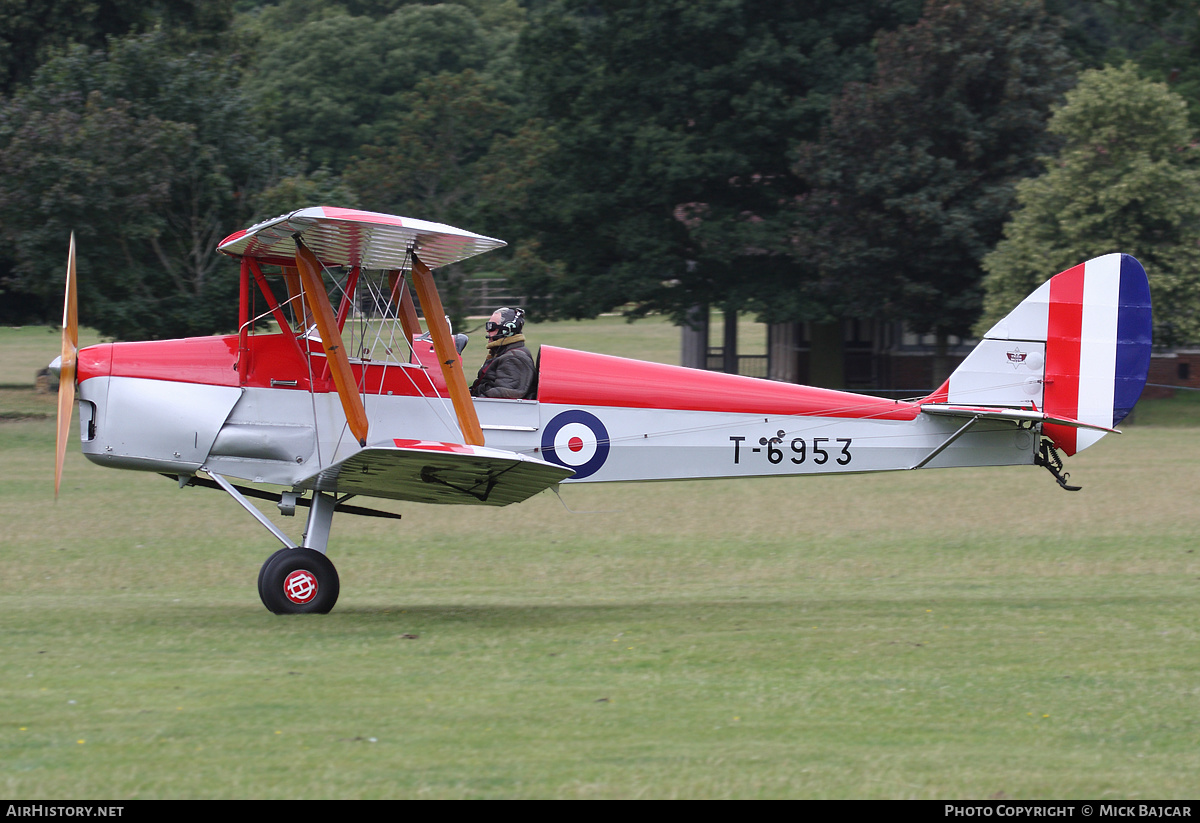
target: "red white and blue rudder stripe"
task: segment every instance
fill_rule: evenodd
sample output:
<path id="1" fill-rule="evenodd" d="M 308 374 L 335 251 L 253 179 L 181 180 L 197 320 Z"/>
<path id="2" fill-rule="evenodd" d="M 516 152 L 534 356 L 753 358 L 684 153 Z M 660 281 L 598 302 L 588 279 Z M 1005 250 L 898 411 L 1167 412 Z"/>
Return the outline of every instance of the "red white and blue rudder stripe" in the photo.
<path id="1" fill-rule="evenodd" d="M 1148 373 L 1152 343 L 1152 312 L 1148 280 L 1142 265 L 1131 255 L 1112 254 L 1094 259 L 1052 277 L 986 334 L 985 339 L 1014 341 L 1045 342 L 1043 411 L 1052 416 L 1076 420 L 1082 423 L 1111 428 L 1126 417 L 1142 393 Z M 1096 442 L 1105 432 L 1047 423 L 1043 430 L 1068 456 Z"/>

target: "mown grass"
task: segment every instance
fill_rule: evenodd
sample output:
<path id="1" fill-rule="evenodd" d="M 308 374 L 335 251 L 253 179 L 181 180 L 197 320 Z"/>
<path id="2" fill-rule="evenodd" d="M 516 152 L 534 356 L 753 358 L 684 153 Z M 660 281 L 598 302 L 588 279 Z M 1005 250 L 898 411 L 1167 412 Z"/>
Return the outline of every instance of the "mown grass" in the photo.
<path id="1" fill-rule="evenodd" d="M 337 609 L 324 617 L 278 618 L 262 609 L 253 582 L 274 541 L 227 497 L 148 475 L 102 469 L 71 453 L 61 499 L 52 503 L 53 422 L 43 419 L 0 422 L 0 519 L 5 537 L 0 594 L 0 792 L 19 798 L 725 797 L 1036 798 L 1189 798 L 1200 760 L 1193 710 L 1200 688 L 1196 603 L 1200 574 L 1195 548 L 1200 429 L 1137 425 L 1068 461 L 1078 493 L 1063 492 L 1041 468 L 960 470 L 838 477 L 570 487 L 562 493 L 573 514 L 550 493 L 502 510 L 383 504 L 405 514 L 400 522 L 340 516 L 330 546 L 344 586 Z M 295 537 L 300 523 L 274 516 Z"/>
<path id="2" fill-rule="evenodd" d="M 1177 427 L 1200 427 L 1200 391 L 1182 388 L 1176 389 L 1173 396 L 1140 400 L 1132 413 L 1124 422 L 1125 426 L 1138 425 L 1172 426 Z"/>
<path id="3" fill-rule="evenodd" d="M 46 367 L 61 351 L 61 331 L 56 328 L 38 326 L 10 327 L 0 327 L 0 387 L 33 386 L 38 370 Z M 79 342 L 81 346 L 91 345 L 101 341 L 101 337 L 92 330 L 84 328 L 79 331 Z M 7 408 L 7 401 L 0 408 Z"/>

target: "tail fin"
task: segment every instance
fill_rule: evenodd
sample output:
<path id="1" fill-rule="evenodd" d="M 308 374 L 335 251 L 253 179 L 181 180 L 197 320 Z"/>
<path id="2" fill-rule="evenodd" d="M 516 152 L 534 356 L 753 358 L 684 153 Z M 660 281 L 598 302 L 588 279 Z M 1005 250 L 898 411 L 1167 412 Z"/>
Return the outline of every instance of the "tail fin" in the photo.
<path id="1" fill-rule="evenodd" d="M 1033 408 L 1053 417 L 1105 428 L 1116 426 L 1131 411 L 1146 383 L 1152 344 L 1151 302 L 1147 276 L 1141 264 L 1130 255 L 1110 254 L 1076 266 L 1049 279 L 992 328 L 944 385 L 927 400 L 949 404 Z M 1042 432 L 1069 456 L 1102 438 L 1105 431 L 1046 422 Z"/>

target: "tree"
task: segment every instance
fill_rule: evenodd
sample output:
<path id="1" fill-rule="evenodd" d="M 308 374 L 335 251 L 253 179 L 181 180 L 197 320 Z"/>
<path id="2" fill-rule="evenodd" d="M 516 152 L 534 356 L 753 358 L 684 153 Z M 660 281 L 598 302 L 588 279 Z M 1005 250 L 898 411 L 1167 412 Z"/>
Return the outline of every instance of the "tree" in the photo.
<path id="1" fill-rule="evenodd" d="M 456 4 L 405 4 L 382 17 L 354 16 L 339 7 L 321 4 L 322 12 L 282 28 L 274 27 L 281 15 L 269 15 L 260 23 L 254 70 L 247 79 L 247 88 L 271 133 L 281 136 L 286 153 L 341 173 L 363 144 L 385 144 L 408 110 L 407 97 L 422 79 L 443 73 L 456 74 L 468 69 L 483 70 L 493 54 L 493 39 L 470 8 Z"/>
<path id="2" fill-rule="evenodd" d="M 38 67 L 71 44 L 79 44 L 93 49 L 104 48 L 107 38 L 161 29 L 175 40 L 188 43 L 211 45 L 228 26 L 232 18 L 232 0 L 99 0 L 0 0 L 0 94 L 12 94 L 19 85 L 29 82 Z"/>
<path id="3" fill-rule="evenodd" d="M 371 208 L 459 226 L 475 227 L 493 234 L 504 234 L 506 210 L 519 206 L 528 165 L 536 155 L 535 128 L 519 121 L 511 106 L 498 98 L 495 87 L 470 68 L 458 74 L 443 73 L 421 79 L 412 91 L 401 97 L 394 128 L 371 144 L 363 146 L 348 166 L 344 179 Z M 470 262 L 448 266 L 438 278 L 447 310 L 456 326 L 466 319 L 466 295 L 463 288 L 468 271 L 481 264 L 493 270 L 504 266 L 491 256 L 479 263 Z"/>
<path id="4" fill-rule="evenodd" d="M 544 297 L 536 307 L 551 317 L 583 317 L 631 303 L 634 312 L 663 311 L 682 321 L 695 305 L 741 306 L 756 294 L 756 282 L 778 283 L 777 271 L 796 267 L 789 257 L 763 252 L 781 234 L 779 218 L 799 189 L 788 158 L 794 141 L 815 137 L 832 96 L 848 80 L 867 78 L 871 63 L 869 43 L 877 31 L 916 18 L 914 2 L 781 3 L 753 0 L 694 3 L 683 0 L 561 0 L 530 20 L 519 49 L 532 111 L 553 141 L 519 217 L 520 235 L 528 239 L 518 281 L 525 293 Z"/>
<path id="5" fill-rule="evenodd" d="M 495 98 L 494 90 L 471 69 L 459 74 L 441 74 L 419 80 L 413 89 L 399 98 L 394 127 L 374 144 L 362 147 L 344 177 L 361 195 L 363 200 L 378 208 L 446 223 L 470 217 L 479 183 L 479 163 L 488 153 L 494 136 L 512 120 L 508 107 Z"/>
<path id="6" fill-rule="evenodd" d="M 879 37 L 877 77 L 871 84 L 851 83 L 833 105 L 831 121 L 819 141 L 801 146 L 795 170 L 812 188 L 797 203 L 794 253 L 812 264 L 818 275 L 801 281 L 789 293 L 797 314 L 905 320 L 915 331 L 966 335 L 981 309 L 981 260 L 1000 238 L 1004 220 L 1014 207 L 1016 182 L 1037 172 L 1037 154 L 1047 148 L 1045 126 L 1051 106 L 1073 82 L 1072 65 L 1060 40 L 1060 26 L 1046 16 L 1040 0 L 930 0 L 919 23 Z"/>
<path id="7" fill-rule="evenodd" d="M 356 192 L 341 178 L 334 174 L 328 167 L 323 166 L 309 173 L 297 170 L 252 196 L 251 200 L 254 213 L 254 223 L 308 207 L 330 205 L 355 209 L 359 204 Z"/>
<path id="8" fill-rule="evenodd" d="M 1136 64 L 1128 64 L 1086 72 L 1050 121 L 1049 130 L 1064 142 L 1057 154 L 1042 158 L 1046 172 L 1018 186 L 1019 208 L 1005 227 L 1003 241 L 984 259 L 986 299 L 977 330 L 983 332 L 1050 276 L 1086 260 L 1113 251 L 1137 256 L 1149 275 L 1155 310 L 1155 341 L 1162 346 L 1200 341 L 1200 173 L 1185 101 L 1162 84 L 1141 77 Z"/>
<path id="9" fill-rule="evenodd" d="M 1146 78 L 1168 83 L 1173 91 L 1188 101 L 1193 128 L 1200 127 L 1200 22 L 1196 0 L 1108 0 L 1098 3 L 1087 0 L 1048 0 L 1068 19 L 1073 51 L 1086 68 L 1098 68 L 1133 60 Z"/>
<path id="10" fill-rule="evenodd" d="M 277 145 L 258 134 L 246 100 L 239 92 L 235 67 L 213 56 L 175 53 L 162 33 L 112 40 L 107 54 L 75 46 L 40 69 L 32 85 L 9 100 L 0 100 L 0 232 L 18 262 L 7 288 L 45 296 L 49 305 L 59 304 L 62 262 L 68 235 L 75 230 L 79 241 L 82 320 L 106 334 L 128 338 L 202 334 L 229 327 L 236 318 L 236 276 L 214 246 L 252 216 L 249 194 L 266 186 L 280 171 Z"/>

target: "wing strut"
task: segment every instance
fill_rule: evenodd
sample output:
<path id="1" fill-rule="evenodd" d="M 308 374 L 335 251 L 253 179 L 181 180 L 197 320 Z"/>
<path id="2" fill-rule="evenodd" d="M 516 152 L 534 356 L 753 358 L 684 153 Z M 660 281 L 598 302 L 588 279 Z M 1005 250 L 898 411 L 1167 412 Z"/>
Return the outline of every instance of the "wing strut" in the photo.
<path id="1" fill-rule="evenodd" d="M 402 270 L 395 270 L 388 273 L 392 302 L 397 306 L 397 312 L 411 351 L 413 339 L 421 334 L 419 320 Z"/>
<path id="2" fill-rule="evenodd" d="M 975 414 L 961 427 L 920 461 L 916 464 L 911 466 L 909 470 L 921 469 L 963 435 L 981 419 L 983 418 L 983 414 Z"/>
<path id="3" fill-rule="evenodd" d="M 413 279 L 440 364 L 444 378 L 450 394 L 465 444 L 475 446 L 485 446 L 482 430 L 467 386 L 460 359 L 452 339 L 451 331 L 445 317 L 444 309 L 429 268 L 414 254 L 412 260 Z"/>
<path id="4" fill-rule="evenodd" d="M 333 311 L 321 277 L 322 267 L 315 254 L 304 245 L 299 236 L 295 236 L 296 262 L 303 287 L 307 307 L 313 314 L 327 358 L 327 362 L 343 407 L 351 433 L 360 444 L 365 447 L 368 430 L 368 422 L 365 408 L 352 372 L 341 336 L 336 316 Z"/>
<path id="5" fill-rule="evenodd" d="M 307 329 L 313 325 L 313 320 L 311 312 L 303 299 L 298 270 L 294 267 L 282 266 L 283 277 L 288 288 L 289 300 L 293 307 L 293 314 L 295 318 L 295 324 L 298 329 Z"/>

